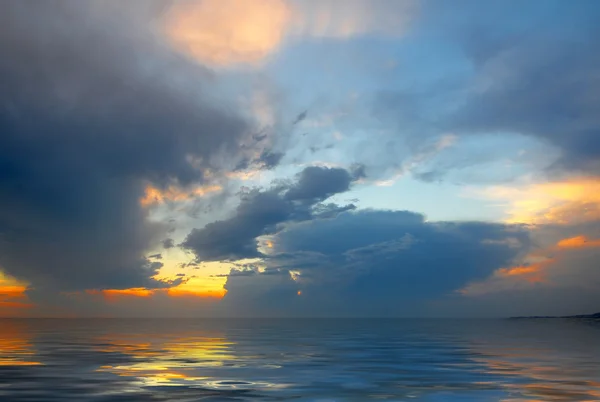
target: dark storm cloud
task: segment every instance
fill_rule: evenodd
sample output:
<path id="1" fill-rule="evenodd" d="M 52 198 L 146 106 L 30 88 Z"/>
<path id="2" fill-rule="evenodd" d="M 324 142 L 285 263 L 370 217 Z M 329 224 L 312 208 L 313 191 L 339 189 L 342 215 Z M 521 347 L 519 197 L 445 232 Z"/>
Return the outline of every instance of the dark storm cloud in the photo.
<path id="1" fill-rule="evenodd" d="M 188 235 L 182 244 L 184 248 L 194 252 L 199 260 L 206 261 L 233 260 L 260 256 L 256 242 L 257 237 L 266 233 L 269 227 L 288 220 L 294 212 L 294 206 L 285 200 L 275 191 L 261 192 L 255 189 L 245 197 L 237 208 L 233 217 L 229 219 L 210 223 L 201 229 L 193 229 Z"/>
<path id="2" fill-rule="evenodd" d="M 6 0 L 0 3 L 0 185 L 0 267 L 11 275 L 28 282 L 41 293 L 59 290 L 169 286 L 151 278 L 161 266 L 142 257 L 150 244 L 158 243 L 164 227 L 146 221 L 147 212 L 138 205 L 146 182 L 161 187 L 171 184 L 186 185 L 202 182 L 204 167 L 218 170 L 220 159 L 235 161 L 238 140 L 247 129 L 245 122 L 233 112 L 202 96 L 202 85 L 210 86 L 206 71 L 181 59 L 162 44 L 145 21 L 115 13 L 106 2 Z M 184 86 L 179 84 L 183 78 L 189 83 Z"/>
<path id="3" fill-rule="evenodd" d="M 168 249 L 172 248 L 175 246 L 172 238 L 167 238 L 162 241 L 163 248 Z"/>
<path id="4" fill-rule="evenodd" d="M 528 230 L 522 227 L 488 223 L 429 223 L 419 214 L 408 212 L 376 211 L 345 212 L 332 219 L 307 221 L 291 225 L 273 237 L 274 251 L 263 259 L 269 269 L 298 273 L 298 280 L 279 280 L 276 284 L 284 287 L 285 297 L 291 304 L 282 305 L 283 301 L 271 299 L 274 290 L 270 287 L 273 283 L 261 282 L 261 274 L 250 279 L 234 277 L 227 278 L 228 291 L 223 303 L 233 309 L 245 300 L 247 304 L 242 308 L 257 311 L 273 311 L 268 307 L 276 304 L 279 313 L 314 315 L 419 315 L 426 300 L 451 294 L 476 278 L 485 278 L 498 268 L 508 266 L 531 247 Z M 250 293 L 253 300 L 245 299 Z"/>
<path id="5" fill-rule="evenodd" d="M 298 174 L 296 182 L 278 184 L 267 190 L 252 190 L 242 196 L 240 204 L 230 219 L 213 222 L 200 229 L 193 229 L 182 244 L 184 248 L 194 252 L 201 261 L 232 260 L 262 256 L 257 247 L 257 237 L 275 232 L 278 225 L 290 221 L 300 221 L 317 217 L 320 214 L 331 216 L 344 208 L 333 205 L 323 206 L 318 203 L 333 195 L 348 190 L 353 179 L 347 170 L 339 168 L 315 167 L 308 167 Z"/>

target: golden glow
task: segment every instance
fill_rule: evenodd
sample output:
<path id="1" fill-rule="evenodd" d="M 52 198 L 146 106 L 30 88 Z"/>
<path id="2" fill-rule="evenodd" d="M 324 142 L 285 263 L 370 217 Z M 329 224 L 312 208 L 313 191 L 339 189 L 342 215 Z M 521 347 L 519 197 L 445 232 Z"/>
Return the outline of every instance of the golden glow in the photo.
<path id="1" fill-rule="evenodd" d="M 111 334 L 101 338 L 97 344 L 109 344 L 102 348 L 102 352 L 121 353 L 133 356 L 132 363 L 112 366 L 108 365 L 100 367 L 97 371 L 105 371 L 125 377 L 136 377 L 146 384 L 151 385 L 161 384 L 166 385 L 188 381 L 196 381 L 208 380 L 208 377 L 198 376 L 198 368 L 220 366 L 227 362 L 236 359 L 230 350 L 233 343 L 229 341 L 219 332 L 194 330 L 187 333 L 181 333 L 179 337 L 175 339 L 160 333 L 153 334 L 151 343 L 147 342 L 148 337 L 135 334 Z"/>
<path id="2" fill-rule="evenodd" d="M 302 295 L 302 291 L 300 290 L 298 290 L 297 293 L 298 296 L 301 296 Z"/>
<path id="3" fill-rule="evenodd" d="M 172 186 L 165 190 L 161 190 L 150 185 L 146 187 L 144 196 L 140 200 L 140 204 L 144 207 L 150 206 L 156 204 L 161 204 L 167 201 L 184 201 L 203 196 L 210 193 L 221 191 L 223 187 L 216 185 L 202 186 L 186 191 L 173 186 Z"/>
<path id="4" fill-rule="evenodd" d="M 222 298 L 226 292 L 223 288 L 227 280 L 227 277 L 217 276 L 210 276 L 212 271 L 208 271 L 205 277 L 192 277 L 184 283 L 183 283 L 176 287 L 169 289 L 169 292 L 175 295 L 195 295 L 198 297 Z M 229 270 L 225 271 L 229 273 Z"/>
<path id="5" fill-rule="evenodd" d="M 194 297 L 209 298 L 220 299 L 226 294 L 226 290 L 222 288 L 218 289 L 212 289 L 206 290 L 198 289 L 196 290 L 177 287 L 176 288 L 172 288 L 167 291 L 168 295 L 174 297 Z"/>
<path id="6" fill-rule="evenodd" d="M 165 26 L 165 32 L 175 47 L 201 62 L 221 66 L 242 63 L 256 64 L 280 47 L 292 14 L 288 4 L 283 0 L 204 0 L 202 1 L 176 2 L 169 11 Z"/>
<path id="7" fill-rule="evenodd" d="M 600 179 L 594 178 L 573 178 L 559 182 L 540 183 L 521 187 L 494 186 L 481 191 L 474 191 L 486 198 L 506 202 L 508 217 L 506 221 L 510 223 L 542 224 L 546 223 L 563 224 L 569 224 L 592 221 L 600 219 Z"/>
<path id="8" fill-rule="evenodd" d="M 102 295 L 107 302 L 116 302 L 128 297 L 147 298 L 162 294 L 172 297 L 188 297 L 207 298 L 220 299 L 225 295 L 226 291 L 223 289 L 200 289 L 192 287 L 184 287 L 180 286 L 166 289 L 151 289 L 141 288 L 119 289 L 91 290 L 85 291 L 89 294 L 96 295 Z"/>
<path id="9" fill-rule="evenodd" d="M 338 38 L 342 39 L 374 32 L 385 35 L 397 36 L 405 32 L 418 7 L 418 2 L 411 0 L 398 1 L 393 7 L 382 7 L 369 0 L 362 0 L 343 2 L 335 0 L 325 0 L 305 2 L 292 2 L 288 0 L 204 0 L 200 1 L 175 1 L 168 12 L 163 26 L 166 37 L 176 49 L 203 63 L 219 67 L 242 64 L 258 65 L 266 58 L 281 48 L 288 36 L 304 36 Z"/>

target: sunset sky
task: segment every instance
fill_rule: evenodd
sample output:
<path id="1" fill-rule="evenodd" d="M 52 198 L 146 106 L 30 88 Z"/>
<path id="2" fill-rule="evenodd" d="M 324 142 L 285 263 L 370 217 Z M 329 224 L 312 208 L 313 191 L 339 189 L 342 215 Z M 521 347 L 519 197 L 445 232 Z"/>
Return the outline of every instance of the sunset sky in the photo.
<path id="1" fill-rule="evenodd" d="M 46 0 L 5 0 L 0 7 L 0 316 L 171 316 L 175 317 L 302 316 L 489 316 L 593 313 L 600 310 L 600 1 L 594 0 L 173 0 Z"/>

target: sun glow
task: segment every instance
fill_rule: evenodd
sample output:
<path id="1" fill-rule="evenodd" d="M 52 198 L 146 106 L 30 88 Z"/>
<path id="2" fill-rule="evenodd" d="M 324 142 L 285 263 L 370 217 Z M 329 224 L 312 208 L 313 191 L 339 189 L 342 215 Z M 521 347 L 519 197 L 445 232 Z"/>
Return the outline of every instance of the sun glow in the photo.
<path id="1" fill-rule="evenodd" d="M 508 217 L 505 222 L 510 223 L 543 224 L 547 223 L 562 224 L 569 224 L 592 221 L 600 219 L 600 178 L 573 178 L 568 180 L 557 182 L 541 183 L 519 187 L 497 186 L 490 187 L 482 191 L 474 190 L 476 194 L 492 200 L 500 200 L 506 204 Z"/>

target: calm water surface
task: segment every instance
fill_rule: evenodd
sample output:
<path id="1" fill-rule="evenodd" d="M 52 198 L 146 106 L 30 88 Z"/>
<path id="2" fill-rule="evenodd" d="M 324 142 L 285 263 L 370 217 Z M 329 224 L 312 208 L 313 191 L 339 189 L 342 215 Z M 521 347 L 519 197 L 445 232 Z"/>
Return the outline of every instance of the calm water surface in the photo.
<path id="1" fill-rule="evenodd" d="M 0 401 L 92 401 L 96 402 L 135 401 L 369 401 L 600 401 L 600 323 L 563 320 L 216 320 L 122 320 L 116 319 L 86 320 L 24 320 L 0 319 Z"/>

